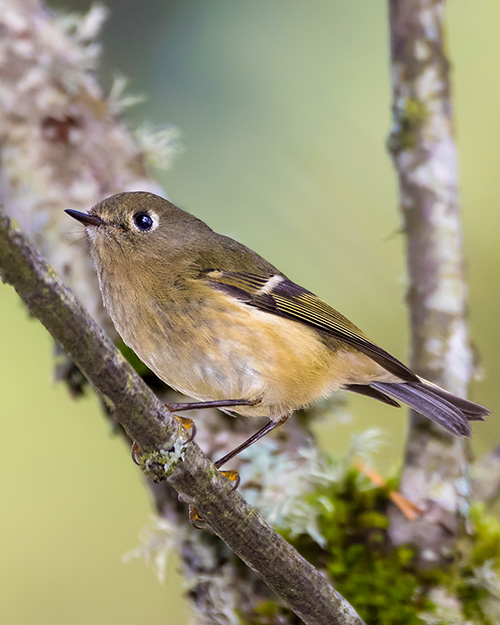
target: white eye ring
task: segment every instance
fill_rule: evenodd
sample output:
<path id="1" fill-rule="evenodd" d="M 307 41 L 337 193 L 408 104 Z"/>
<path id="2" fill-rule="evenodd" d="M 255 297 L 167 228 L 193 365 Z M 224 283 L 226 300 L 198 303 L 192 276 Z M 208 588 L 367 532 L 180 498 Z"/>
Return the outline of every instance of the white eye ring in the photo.
<path id="1" fill-rule="evenodd" d="M 148 211 L 139 211 L 132 216 L 131 222 L 134 229 L 139 232 L 143 233 L 150 232 L 154 230 L 158 227 L 159 223 L 159 218 L 157 214 L 150 210 Z"/>

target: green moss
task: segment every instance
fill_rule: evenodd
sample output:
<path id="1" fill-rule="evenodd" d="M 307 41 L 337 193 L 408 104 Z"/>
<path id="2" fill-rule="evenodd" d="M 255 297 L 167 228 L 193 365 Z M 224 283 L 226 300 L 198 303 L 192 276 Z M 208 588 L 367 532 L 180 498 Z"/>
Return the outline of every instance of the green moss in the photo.
<path id="1" fill-rule="evenodd" d="M 372 488 L 356 469 L 350 469 L 341 482 L 311 495 L 329 498 L 331 505 L 321 507 L 318 523 L 321 532 L 327 542 L 323 550 L 307 536 L 301 535 L 295 542 L 300 551 L 309 559 L 315 562 L 321 562 L 340 593 L 348 599 L 367 623 L 383 623 L 387 625 L 421 625 L 422 621 L 418 617 L 419 611 L 427 608 L 425 595 L 419 593 L 420 581 L 412 569 L 414 554 L 413 549 L 405 548 L 391 549 L 387 538 L 388 518 L 385 512 L 389 498 L 389 488 Z"/>
<path id="2" fill-rule="evenodd" d="M 475 504 L 470 510 L 470 521 L 474 531 L 473 535 L 464 537 L 459 545 L 459 565 L 460 573 L 456 588 L 457 595 L 461 599 L 465 616 L 480 625 L 497 625 L 499 609 L 496 616 L 489 614 L 489 605 L 495 601 L 500 607 L 500 596 L 494 593 L 492 586 L 496 586 L 497 593 L 500 589 L 500 525 L 498 520 L 488 515 L 483 504 Z M 492 583 L 491 576 L 495 576 L 496 580 Z"/>
<path id="3" fill-rule="evenodd" d="M 316 506 L 318 527 L 326 542 L 321 546 L 305 533 L 296 536 L 290 529 L 280 531 L 308 560 L 327 572 L 334 586 L 355 608 L 368 625 L 422 625 L 427 622 L 436 625 L 451 625 L 449 620 L 430 598 L 430 591 L 438 588 L 446 595 L 461 600 L 463 612 L 463 623 L 478 625 L 496 625 L 485 607 L 492 597 L 491 591 L 480 579 L 478 571 L 492 562 L 500 563 L 500 524 L 487 515 L 481 507 L 473 507 L 471 516 L 474 532 L 461 538 L 453 561 L 446 567 L 422 571 L 417 568 L 414 548 L 407 546 L 395 548 L 390 544 L 387 533 L 389 522 L 387 514 L 390 490 L 396 488 L 394 481 L 381 488 L 375 487 L 353 467 L 338 482 L 322 487 L 307 495 L 307 503 Z M 259 605 L 250 619 L 241 622 L 245 625 L 266 625 L 276 623 L 287 608 L 267 600 Z M 453 617 L 453 625 L 459 625 L 460 621 Z"/>
<path id="4" fill-rule="evenodd" d="M 476 567 L 481 566 L 487 561 L 494 559 L 500 560 L 500 525 L 498 520 L 488 515 L 483 504 L 475 504 L 471 509 L 470 515 L 471 521 L 475 531 L 472 543 L 471 564 Z"/>
<path id="5" fill-rule="evenodd" d="M 408 98 L 405 101 L 403 106 L 397 108 L 394 112 L 395 126 L 392 131 L 388 141 L 388 148 L 391 153 L 396 154 L 403 150 L 411 150 L 416 147 L 422 128 L 428 117 L 428 112 L 425 105 L 422 101 Z"/>
<path id="6" fill-rule="evenodd" d="M 161 450 L 143 453 L 139 458 L 139 465 L 143 472 L 156 483 L 166 480 L 173 472 L 178 463 L 181 459 L 181 452 L 182 444 L 176 445 L 170 450 Z"/>

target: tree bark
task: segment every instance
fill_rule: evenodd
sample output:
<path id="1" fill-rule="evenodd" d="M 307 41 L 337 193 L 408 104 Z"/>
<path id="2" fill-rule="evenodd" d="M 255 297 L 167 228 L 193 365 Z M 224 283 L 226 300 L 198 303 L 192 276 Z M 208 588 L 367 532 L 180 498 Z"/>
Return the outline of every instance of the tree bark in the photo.
<path id="1" fill-rule="evenodd" d="M 466 316 L 467 289 L 464 274 L 463 246 L 458 189 L 458 175 L 450 81 L 450 68 L 444 45 L 444 0 L 390 0 L 391 67 L 393 95 L 393 122 L 389 140 L 389 147 L 398 176 L 401 208 L 407 245 L 408 287 L 407 295 L 411 326 L 411 366 L 420 375 L 461 396 L 466 395 L 473 368 Z M 401 487 L 402 494 L 427 512 L 420 520 L 411 523 L 398 513 L 393 514 L 391 534 L 395 544 L 412 543 L 418 546 L 422 563 L 434 565 L 444 561 L 453 548 L 465 513 L 470 489 L 467 474 L 467 444 L 446 433 L 418 414 L 412 413 L 410 422 Z"/>

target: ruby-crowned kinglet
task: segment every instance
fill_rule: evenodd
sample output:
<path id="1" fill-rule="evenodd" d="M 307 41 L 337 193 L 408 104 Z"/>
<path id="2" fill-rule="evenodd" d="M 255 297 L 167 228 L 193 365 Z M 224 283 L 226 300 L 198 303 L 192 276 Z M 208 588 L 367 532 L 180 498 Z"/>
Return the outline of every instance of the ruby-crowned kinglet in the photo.
<path id="1" fill-rule="evenodd" d="M 219 466 L 284 421 L 296 410 L 343 388 L 365 395 L 394 406 L 399 406 L 396 398 L 457 436 L 471 436 L 470 421 L 481 420 L 490 412 L 480 405 L 455 396 L 415 375 L 411 370 L 373 342 L 349 320 L 309 291 L 294 283 L 255 252 L 230 238 L 215 233 L 203 222 L 164 199 L 147 192 L 129 192 L 112 196 L 93 207 L 88 214 L 70 210 L 65 211 L 86 226 L 105 306 L 124 342 L 166 383 L 184 394 L 234 413 L 251 417 L 269 417 L 270 423 L 218 462 Z"/>

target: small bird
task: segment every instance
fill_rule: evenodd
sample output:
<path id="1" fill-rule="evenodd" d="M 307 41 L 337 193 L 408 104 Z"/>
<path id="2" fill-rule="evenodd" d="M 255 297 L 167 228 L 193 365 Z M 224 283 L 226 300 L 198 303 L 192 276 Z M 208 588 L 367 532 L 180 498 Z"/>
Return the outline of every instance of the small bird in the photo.
<path id="1" fill-rule="evenodd" d="M 399 406 L 399 400 L 457 436 L 471 436 L 470 421 L 483 420 L 489 411 L 482 406 L 458 397 L 423 379 L 372 341 L 350 321 L 311 292 L 295 283 L 255 252 L 234 240 L 216 233 L 200 220 L 157 195 L 145 192 L 126 192 L 109 197 L 92 208 L 88 214 L 72 210 L 65 212 L 85 225 L 105 307 L 123 340 L 157 376 L 173 388 L 201 402 L 172 405 L 177 411 L 212 406 L 247 417 L 269 417 L 269 423 L 217 462 L 218 468 L 286 420 L 293 412 L 342 389 L 368 396 L 392 406 Z"/>

